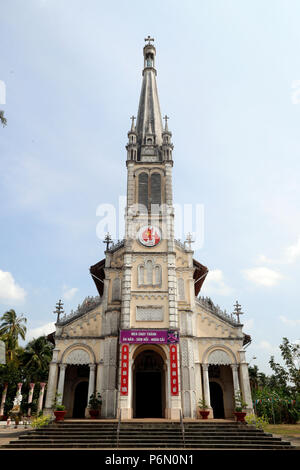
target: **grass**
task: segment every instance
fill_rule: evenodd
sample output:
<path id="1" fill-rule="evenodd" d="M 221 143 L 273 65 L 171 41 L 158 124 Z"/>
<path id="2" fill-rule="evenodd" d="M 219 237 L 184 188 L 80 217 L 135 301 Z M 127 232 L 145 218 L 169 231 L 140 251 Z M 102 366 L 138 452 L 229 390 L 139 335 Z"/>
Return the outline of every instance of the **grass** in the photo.
<path id="1" fill-rule="evenodd" d="M 265 429 L 265 432 L 282 435 L 296 436 L 300 437 L 300 424 L 268 424 Z"/>

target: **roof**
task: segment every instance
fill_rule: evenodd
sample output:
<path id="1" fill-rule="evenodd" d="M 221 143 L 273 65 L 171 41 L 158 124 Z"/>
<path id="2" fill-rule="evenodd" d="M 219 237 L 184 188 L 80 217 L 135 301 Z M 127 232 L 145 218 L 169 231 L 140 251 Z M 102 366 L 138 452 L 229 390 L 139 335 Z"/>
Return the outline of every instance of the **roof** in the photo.
<path id="1" fill-rule="evenodd" d="M 104 288 L 104 282 L 105 274 L 104 270 L 105 264 L 105 259 L 103 259 L 91 267 L 90 268 L 90 272 L 95 283 L 98 292 L 101 297 L 102 297 Z"/>
<path id="2" fill-rule="evenodd" d="M 197 297 L 200 291 L 204 281 L 209 271 L 207 267 L 203 265 L 199 262 L 195 260 L 193 260 L 194 272 L 193 277 L 195 280 L 195 285 L 194 283 L 195 291 L 195 296 Z"/>

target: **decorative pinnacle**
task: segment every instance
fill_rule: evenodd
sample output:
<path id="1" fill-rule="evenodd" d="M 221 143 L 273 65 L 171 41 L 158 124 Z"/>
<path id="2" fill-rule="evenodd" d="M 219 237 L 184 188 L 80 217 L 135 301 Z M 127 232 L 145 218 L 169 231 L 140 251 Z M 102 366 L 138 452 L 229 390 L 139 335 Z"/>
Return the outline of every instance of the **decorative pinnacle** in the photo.
<path id="1" fill-rule="evenodd" d="M 106 243 L 106 252 L 109 248 L 109 244 L 113 242 L 112 241 L 111 237 L 109 233 L 107 233 L 104 240 L 103 239 L 103 243 Z"/>
<path id="2" fill-rule="evenodd" d="M 163 118 L 165 121 L 165 131 L 168 131 L 168 123 L 167 122 L 169 118 L 166 114 Z"/>
<path id="3" fill-rule="evenodd" d="M 129 118 L 132 120 L 131 131 L 134 131 L 135 127 L 134 122 L 136 118 L 134 115 Z"/>
<path id="4" fill-rule="evenodd" d="M 151 45 L 151 41 L 155 42 L 154 41 L 154 38 L 151 38 L 148 34 L 148 37 L 143 40 L 148 41 L 148 45 Z"/>
<path id="5" fill-rule="evenodd" d="M 241 306 L 238 302 L 237 300 L 236 303 L 234 305 L 234 310 L 233 314 L 237 316 L 237 320 L 239 324 L 240 322 L 240 315 L 244 314 L 245 313 L 241 311 Z"/>
<path id="6" fill-rule="evenodd" d="M 58 324 L 60 317 L 60 316 L 63 312 L 64 313 L 63 307 L 63 303 L 60 298 L 56 305 L 56 310 L 52 312 L 55 314 L 57 314 L 57 321 L 56 321 Z"/>

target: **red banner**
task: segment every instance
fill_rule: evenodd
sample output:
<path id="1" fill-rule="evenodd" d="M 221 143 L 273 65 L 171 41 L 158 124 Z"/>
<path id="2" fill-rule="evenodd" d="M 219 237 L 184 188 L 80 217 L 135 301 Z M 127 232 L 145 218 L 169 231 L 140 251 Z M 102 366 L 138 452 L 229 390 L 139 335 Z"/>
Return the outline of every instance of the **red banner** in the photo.
<path id="1" fill-rule="evenodd" d="M 178 395 L 179 391 L 178 380 L 178 371 L 177 350 L 177 346 L 175 345 L 170 345 L 170 377 L 171 391 L 171 395 Z"/>
<path id="2" fill-rule="evenodd" d="M 129 364 L 129 346 L 124 344 L 123 346 L 122 344 L 121 355 L 121 395 L 128 395 L 128 384 Z"/>

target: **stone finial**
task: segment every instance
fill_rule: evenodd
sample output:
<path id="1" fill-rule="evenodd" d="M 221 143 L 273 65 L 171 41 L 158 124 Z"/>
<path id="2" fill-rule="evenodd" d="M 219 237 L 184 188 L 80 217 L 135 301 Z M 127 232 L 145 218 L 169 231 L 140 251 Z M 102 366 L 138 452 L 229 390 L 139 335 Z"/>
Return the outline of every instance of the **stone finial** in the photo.
<path id="1" fill-rule="evenodd" d="M 136 118 L 133 114 L 130 119 L 132 120 L 131 131 L 131 132 L 135 132 L 135 126 L 134 122 Z"/>

